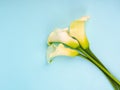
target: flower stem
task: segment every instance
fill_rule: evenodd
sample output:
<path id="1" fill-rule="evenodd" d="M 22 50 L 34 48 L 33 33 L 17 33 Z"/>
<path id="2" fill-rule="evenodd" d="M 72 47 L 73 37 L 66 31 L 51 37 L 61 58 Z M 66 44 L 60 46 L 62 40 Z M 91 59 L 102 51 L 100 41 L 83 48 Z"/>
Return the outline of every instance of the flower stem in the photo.
<path id="1" fill-rule="evenodd" d="M 88 53 L 81 48 L 78 48 L 84 55 L 88 57 L 90 61 L 96 65 L 99 69 L 103 71 L 104 74 L 105 72 L 105 76 L 106 75 L 110 78 L 120 86 L 120 81 L 119 81 L 108 71 L 98 59 L 95 59 L 95 56 L 93 59 L 93 56 L 88 54 Z M 98 61 L 99 61 L 99 62 L 98 63 Z"/>
<path id="2" fill-rule="evenodd" d="M 110 82 L 111 84 L 114 88 L 114 90 L 120 90 L 120 86 L 114 81 L 109 77 L 106 75 L 107 74 L 102 71 L 103 73 Z M 90 61 L 92 61 L 90 59 L 85 56 L 80 54 L 81 55 L 77 55 L 79 56 Z M 100 64 L 103 66 L 104 66 L 102 63 Z M 92 63 L 94 64 L 93 61 Z"/>
<path id="3" fill-rule="evenodd" d="M 87 50 L 84 50 L 92 57 L 100 64 L 110 73 L 109 71 L 100 61 L 94 54 L 90 49 L 89 47 Z M 102 71 L 107 78 L 110 82 L 114 88 L 114 90 L 120 90 L 120 85 L 119 85 L 114 81 L 112 80 L 114 79 L 112 79 L 106 75 L 107 74 Z"/>

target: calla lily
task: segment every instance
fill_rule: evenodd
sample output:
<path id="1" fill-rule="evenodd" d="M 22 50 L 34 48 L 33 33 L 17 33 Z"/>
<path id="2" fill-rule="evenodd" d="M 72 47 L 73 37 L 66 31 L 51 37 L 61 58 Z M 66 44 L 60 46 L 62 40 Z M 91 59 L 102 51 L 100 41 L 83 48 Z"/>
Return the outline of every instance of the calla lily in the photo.
<path id="1" fill-rule="evenodd" d="M 78 41 L 72 38 L 68 33 L 68 28 L 64 28 L 66 29 L 58 29 L 54 31 L 49 35 L 48 40 L 48 45 L 50 45 L 50 43 L 55 42 L 60 42 L 65 44 L 73 48 L 77 48 L 79 45 Z"/>
<path id="2" fill-rule="evenodd" d="M 77 50 L 71 49 L 67 47 L 66 47 L 62 44 L 60 44 L 57 46 L 53 44 L 51 44 L 48 48 L 47 53 L 47 57 L 48 63 L 50 63 L 54 57 L 59 56 L 69 56 L 73 57 L 78 55 L 79 53 Z"/>
<path id="3" fill-rule="evenodd" d="M 71 23 L 69 32 L 68 33 L 68 28 L 62 29 L 58 29 L 54 31 L 49 35 L 48 40 L 48 44 L 49 44 L 47 52 L 47 57 L 48 63 L 52 62 L 52 59 L 58 56 L 68 56 L 72 57 L 79 56 L 84 58 L 88 60 L 97 66 L 105 75 L 111 83 L 113 85 L 114 89 L 115 90 L 120 90 L 120 81 L 109 72 L 109 71 L 100 61 L 92 52 L 89 48 L 89 43 L 86 36 L 85 29 L 85 22 L 87 21 L 89 17 L 87 16 L 85 16 L 78 20 L 76 20 Z M 59 45 L 58 43 L 56 44 L 55 42 L 59 42 Z M 65 46 L 67 45 L 68 47 Z"/>
<path id="4" fill-rule="evenodd" d="M 89 47 L 89 43 L 87 37 L 86 38 L 85 27 L 85 22 L 90 18 L 87 16 L 82 17 L 81 19 L 73 21 L 70 26 L 70 35 L 78 40 L 82 48 L 87 49 Z"/>

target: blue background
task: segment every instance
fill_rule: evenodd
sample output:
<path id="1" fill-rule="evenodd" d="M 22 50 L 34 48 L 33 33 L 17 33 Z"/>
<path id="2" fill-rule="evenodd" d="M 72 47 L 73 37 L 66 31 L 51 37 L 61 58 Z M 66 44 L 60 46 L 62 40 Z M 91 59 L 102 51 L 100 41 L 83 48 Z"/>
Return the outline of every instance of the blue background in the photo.
<path id="1" fill-rule="evenodd" d="M 69 26 L 70 22 L 81 17 L 82 16 L 89 15 L 91 18 L 86 26 L 86 32 L 90 42 L 91 48 L 93 51 L 101 60 L 112 73 L 120 80 L 120 50 L 120 39 L 119 41 L 120 35 L 120 0 L 57 0 L 59 1 L 51 0 L 0 0 L 0 90 L 114 90 L 106 78 L 101 71 L 88 61 L 78 57 L 73 58 L 67 57 L 57 57 L 51 65 L 47 64 L 46 60 L 47 38 L 50 32 L 55 28 L 63 28 Z"/>

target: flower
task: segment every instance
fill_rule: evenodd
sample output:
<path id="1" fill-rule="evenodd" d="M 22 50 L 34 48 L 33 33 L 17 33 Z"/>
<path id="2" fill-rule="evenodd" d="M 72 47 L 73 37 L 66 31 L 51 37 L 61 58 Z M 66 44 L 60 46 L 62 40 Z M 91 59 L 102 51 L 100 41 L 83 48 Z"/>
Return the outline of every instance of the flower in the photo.
<path id="1" fill-rule="evenodd" d="M 60 42 L 65 44 L 73 48 L 77 48 L 79 45 L 78 41 L 74 39 L 70 36 L 68 32 L 68 28 L 64 28 L 66 29 L 57 29 L 50 34 L 48 38 L 48 45 L 49 45 L 54 42 Z"/>
<path id="2" fill-rule="evenodd" d="M 120 81 L 113 76 L 107 69 L 99 60 L 92 52 L 89 48 L 89 43 L 86 36 L 85 29 L 85 22 L 87 21 L 89 17 L 87 16 L 85 16 L 78 20 L 73 21 L 70 26 L 69 31 L 68 32 L 68 28 L 62 29 L 58 29 L 54 31 L 49 35 L 48 42 L 49 45 L 47 51 L 47 57 L 48 63 L 52 62 L 53 58 L 54 58 L 58 56 L 68 56 L 73 57 L 77 56 L 82 57 L 88 60 L 97 66 L 107 77 L 107 78 L 113 86 L 115 90 L 120 90 Z M 60 42 L 56 44 L 55 42 Z"/>
<path id="3" fill-rule="evenodd" d="M 87 37 L 86 38 L 85 27 L 85 23 L 89 18 L 89 16 L 85 16 L 81 18 L 81 19 L 73 21 L 70 26 L 70 32 L 69 32 L 71 36 L 78 40 L 80 44 L 83 49 L 87 49 L 89 47 L 89 43 Z"/>
<path id="4" fill-rule="evenodd" d="M 51 44 L 48 48 L 47 53 L 47 57 L 48 63 L 52 62 L 52 59 L 56 57 L 57 56 L 69 56 L 73 57 L 79 55 L 79 52 L 77 50 L 71 49 L 67 47 L 66 48 L 63 44 L 59 44 L 57 47 L 55 44 Z"/>

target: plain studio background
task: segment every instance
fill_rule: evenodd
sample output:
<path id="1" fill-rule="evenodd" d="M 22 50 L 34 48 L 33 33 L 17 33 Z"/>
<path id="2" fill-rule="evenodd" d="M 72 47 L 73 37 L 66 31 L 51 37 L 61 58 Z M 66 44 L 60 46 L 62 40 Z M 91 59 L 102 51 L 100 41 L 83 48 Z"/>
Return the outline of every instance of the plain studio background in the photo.
<path id="1" fill-rule="evenodd" d="M 78 57 L 73 58 L 67 57 L 57 57 L 54 62 L 50 65 L 47 64 L 46 61 L 47 38 L 50 32 L 54 30 L 54 28 L 63 28 L 69 26 L 70 22 L 81 17 L 81 16 L 88 15 L 91 17 L 86 26 L 86 31 L 91 47 L 93 51 L 101 60 L 112 73 L 120 80 L 120 46 L 120 39 L 119 41 L 120 35 L 120 0 L 57 0 L 0 0 L 0 90 L 114 90 L 110 84 L 101 71 L 88 61 Z"/>

